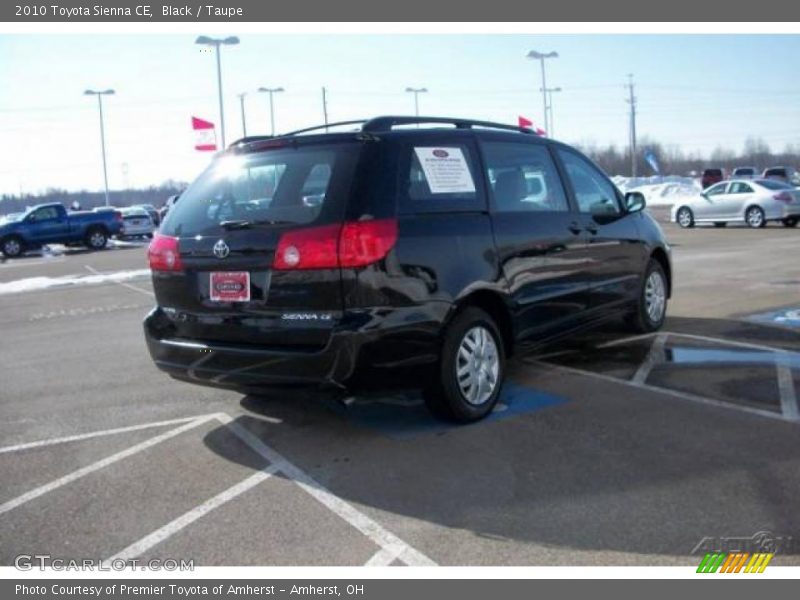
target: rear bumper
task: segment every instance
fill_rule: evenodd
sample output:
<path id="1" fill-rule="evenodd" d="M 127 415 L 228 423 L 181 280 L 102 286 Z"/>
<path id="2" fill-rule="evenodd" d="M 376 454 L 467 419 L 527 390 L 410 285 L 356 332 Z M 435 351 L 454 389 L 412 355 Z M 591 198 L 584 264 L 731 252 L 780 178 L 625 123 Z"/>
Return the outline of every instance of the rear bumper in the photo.
<path id="1" fill-rule="evenodd" d="M 290 347 L 264 347 L 171 337 L 169 322 L 159 308 L 155 308 L 144 320 L 144 332 L 148 349 L 157 367 L 175 378 L 202 385 L 247 391 L 255 391 L 265 388 L 298 387 L 330 387 L 334 388 L 371 387 L 391 383 L 392 377 L 401 372 L 406 383 L 408 370 L 428 369 L 438 361 L 440 331 L 446 310 L 443 306 L 428 310 L 415 308 L 353 312 L 337 326 L 324 347 L 318 350 L 296 349 Z"/>

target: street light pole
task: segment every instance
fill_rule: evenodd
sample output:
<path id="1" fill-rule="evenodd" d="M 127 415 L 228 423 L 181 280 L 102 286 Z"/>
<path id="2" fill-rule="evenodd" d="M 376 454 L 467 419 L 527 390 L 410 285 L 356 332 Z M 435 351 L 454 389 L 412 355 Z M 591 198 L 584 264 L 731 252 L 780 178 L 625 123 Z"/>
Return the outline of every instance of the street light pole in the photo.
<path id="1" fill-rule="evenodd" d="M 546 119 L 545 127 L 549 137 L 554 137 L 554 128 L 553 93 L 561 92 L 563 90 L 559 87 L 555 87 L 553 88 L 544 88 L 544 90 L 547 94 L 548 101 L 546 105 L 547 112 L 549 113 L 549 125 Z"/>
<path id="2" fill-rule="evenodd" d="M 543 106 L 543 118 L 545 127 L 547 127 L 547 115 L 548 111 L 546 78 L 545 60 L 549 58 L 556 58 L 559 56 L 557 52 L 553 51 L 546 53 L 541 53 L 532 49 L 526 56 L 530 59 L 539 60 L 541 65 L 542 90 Z"/>
<path id="3" fill-rule="evenodd" d="M 86 89 L 83 95 L 93 95 L 97 97 L 98 103 L 100 124 L 101 144 L 103 171 L 104 183 L 105 205 L 110 206 L 107 171 L 106 150 L 105 145 L 104 122 L 104 118 L 102 102 L 102 96 L 115 94 L 115 90 L 111 89 L 100 91 Z"/>
<path id="4" fill-rule="evenodd" d="M 248 94 L 245 92 L 238 94 L 240 102 L 241 117 L 242 123 L 243 137 L 247 137 L 246 115 L 245 110 L 245 96 Z"/>
<path id="5" fill-rule="evenodd" d="M 260 92 L 269 94 L 270 121 L 271 131 L 271 136 L 275 136 L 275 129 L 274 106 L 274 94 L 276 93 L 285 92 L 284 88 L 280 87 L 272 88 L 261 87 L 257 89 Z"/>
<path id="6" fill-rule="evenodd" d="M 220 45 L 235 45 L 239 44 L 239 38 L 234 36 L 230 36 L 226 38 L 213 38 L 206 36 L 199 36 L 195 41 L 196 44 L 211 46 L 215 48 L 216 56 L 217 73 L 218 95 L 220 122 L 221 148 L 224 149 L 226 145 L 225 134 L 222 75 L 221 68 L 221 58 Z"/>
<path id="7" fill-rule="evenodd" d="M 405 91 L 408 93 L 413 93 L 414 97 L 415 115 L 417 117 L 419 117 L 419 102 L 418 98 L 420 93 L 426 93 L 428 92 L 427 88 L 423 87 L 421 88 L 417 88 L 407 87 Z"/>

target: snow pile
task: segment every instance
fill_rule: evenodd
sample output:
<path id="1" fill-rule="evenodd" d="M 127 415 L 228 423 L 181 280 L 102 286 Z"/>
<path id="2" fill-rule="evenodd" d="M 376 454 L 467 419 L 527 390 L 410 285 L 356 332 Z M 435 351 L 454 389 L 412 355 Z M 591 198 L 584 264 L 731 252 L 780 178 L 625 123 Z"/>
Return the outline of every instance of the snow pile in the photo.
<path id="1" fill-rule="evenodd" d="M 695 178 L 677 176 L 653 177 L 641 177 L 635 178 L 616 176 L 611 179 L 623 193 L 630 191 L 637 191 L 644 194 L 647 204 L 651 206 L 669 206 L 678 202 L 682 198 L 696 196 L 703 191 L 700 184 Z"/>
<path id="2" fill-rule="evenodd" d="M 75 275 L 58 277 L 33 277 L 4 283 L 0 283 L 0 295 L 43 290 L 56 287 L 96 284 L 115 282 L 122 282 L 149 277 L 150 269 L 140 269 L 115 272 L 106 274 L 98 274 L 86 276 Z"/>

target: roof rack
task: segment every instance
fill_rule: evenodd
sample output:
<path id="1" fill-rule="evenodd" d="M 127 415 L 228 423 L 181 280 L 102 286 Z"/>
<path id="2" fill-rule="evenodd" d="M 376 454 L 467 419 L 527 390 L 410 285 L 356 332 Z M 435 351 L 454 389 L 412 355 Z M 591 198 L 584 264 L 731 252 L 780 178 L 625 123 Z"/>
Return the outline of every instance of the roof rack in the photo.
<path id="1" fill-rule="evenodd" d="M 393 127 L 400 125 L 439 124 L 448 124 L 460 129 L 484 128 L 511 131 L 528 134 L 537 135 L 532 129 L 511 125 L 493 122 L 458 118 L 434 117 L 394 116 L 382 116 L 369 119 L 353 120 L 330 123 L 301 129 L 272 136 L 251 136 L 240 138 L 229 145 L 230 148 L 245 144 L 289 137 L 310 132 L 323 130 L 327 131 L 332 128 L 350 125 L 361 125 L 359 132 L 364 133 L 377 133 L 391 131 Z"/>
<path id="2" fill-rule="evenodd" d="M 362 131 L 372 133 L 390 131 L 395 125 L 432 124 L 449 124 L 454 126 L 459 129 L 470 129 L 475 127 L 484 128 L 506 130 L 536 135 L 532 129 L 511 125 L 493 122 L 459 118 L 435 117 L 393 116 L 381 116 L 369 120 L 362 126 Z"/>

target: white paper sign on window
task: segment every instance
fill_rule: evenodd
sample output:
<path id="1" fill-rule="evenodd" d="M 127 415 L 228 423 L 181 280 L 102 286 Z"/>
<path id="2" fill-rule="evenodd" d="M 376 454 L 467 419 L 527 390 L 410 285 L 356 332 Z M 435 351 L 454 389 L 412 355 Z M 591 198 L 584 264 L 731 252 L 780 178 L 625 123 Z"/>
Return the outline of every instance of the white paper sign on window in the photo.
<path id="1" fill-rule="evenodd" d="M 465 157 L 461 149 L 456 147 L 415 147 L 415 152 L 425 175 L 432 194 L 455 193 L 470 193 L 475 192 L 475 186 Z"/>

